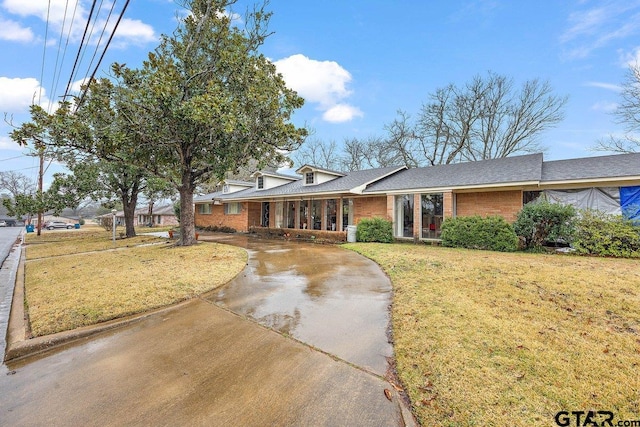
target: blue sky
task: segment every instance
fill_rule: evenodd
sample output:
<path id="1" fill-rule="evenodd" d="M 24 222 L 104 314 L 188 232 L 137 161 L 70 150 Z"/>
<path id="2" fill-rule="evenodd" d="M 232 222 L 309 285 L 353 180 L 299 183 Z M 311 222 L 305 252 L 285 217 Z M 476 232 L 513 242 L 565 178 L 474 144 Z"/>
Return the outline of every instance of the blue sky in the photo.
<path id="1" fill-rule="evenodd" d="M 299 125 L 307 124 L 315 130 L 315 138 L 339 143 L 346 138 L 382 135 L 384 125 L 393 120 L 399 108 L 415 115 L 431 93 L 450 83 L 462 85 L 476 75 L 490 71 L 513 78 L 517 85 L 534 78 L 548 80 L 557 95 L 569 95 L 564 121 L 539 139 L 546 148 L 545 159 L 550 160 L 599 155 L 590 150 L 599 139 L 621 131 L 610 114 L 619 100 L 619 90 L 629 64 L 640 60 L 640 0 L 541 0 L 537 1 L 473 0 L 430 1 L 418 0 L 377 1 L 373 0 L 272 0 L 268 8 L 274 13 L 270 27 L 273 32 L 262 51 L 275 62 L 287 82 L 307 100 L 293 119 Z M 54 109 L 56 100 L 64 93 L 91 4 L 89 0 L 0 0 L 0 113 L 9 113 L 16 125 L 28 119 L 27 108 L 34 101 Z M 173 31 L 180 8 L 173 0 L 135 0 L 130 3 L 97 75 L 103 77 L 114 60 L 136 67 L 157 44 L 159 35 Z M 36 178 L 38 162 L 8 138 L 9 124 L 0 123 L 0 171 L 15 170 Z M 97 26 L 88 50 L 80 62 L 74 84 L 91 73 L 89 65 L 101 26 Z M 113 3 L 116 16 L 126 1 L 118 0 L 114 3 L 104 2 L 99 16 L 102 21 Z M 240 0 L 233 10 L 241 14 L 252 2 Z M 106 40 L 115 18 L 111 19 L 102 42 Z M 75 8 L 76 16 L 70 31 L 68 26 Z M 51 164 L 48 175 L 61 167 Z"/>

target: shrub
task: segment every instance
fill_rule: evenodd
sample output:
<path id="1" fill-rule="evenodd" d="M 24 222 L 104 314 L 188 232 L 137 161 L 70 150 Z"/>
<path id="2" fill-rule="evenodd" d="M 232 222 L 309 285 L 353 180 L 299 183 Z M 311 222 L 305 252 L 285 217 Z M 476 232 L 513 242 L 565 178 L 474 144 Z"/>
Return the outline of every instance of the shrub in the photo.
<path id="1" fill-rule="evenodd" d="M 511 252 L 517 249 L 518 239 L 512 227 L 504 218 L 497 216 L 482 217 L 478 216 L 466 217 L 449 218 L 444 221 L 442 225 L 441 239 L 444 246 L 474 249 L 491 250 L 506 252 Z"/>
<path id="2" fill-rule="evenodd" d="M 572 236 L 575 230 L 576 210 L 572 205 L 563 205 L 541 200 L 535 202 L 526 204 L 519 213 L 514 225 L 514 229 L 516 234 L 524 239 L 526 248 L 538 248 L 542 246 L 547 242 L 554 242 L 563 241 L 567 243 L 571 242 Z"/>
<path id="3" fill-rule="evenodd" d="M 631 221 L 620 216 L 604 214 L 596 211 L 583 211 L 576 225 L 576 232 L 573 244 L 574 249 L 579 253 L 603 256 L 624 257 L 640 257 L 640 226 Z"/>
<path id="4" fill-rule="evenodd" d="M 356 233 L 356 240 L 360 242 L 374 242 L 389 243 L 393 242 L 393 227 L 391 221 L 381 218 L 376 218 L 368 219 L 364 218 L 358 223 Z"/>

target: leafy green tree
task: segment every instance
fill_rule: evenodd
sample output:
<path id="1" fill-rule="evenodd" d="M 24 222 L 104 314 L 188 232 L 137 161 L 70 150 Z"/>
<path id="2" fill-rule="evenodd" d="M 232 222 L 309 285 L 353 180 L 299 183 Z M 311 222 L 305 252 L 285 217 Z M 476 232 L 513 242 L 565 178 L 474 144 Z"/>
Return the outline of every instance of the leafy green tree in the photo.
<path id="1" fill-rule="evenodd" d="M 144 166 L 156 176 L 172 184 L 180 194 L 181 245 L 195 244 L 193 194 L 196 187 L 214 177 L 222 179 L 227 171 L 235 171 L 252 159 L 259 159 L 260 165 L 283 163 L 286 154 L 296 148 L 306 136 L 306 131 L 289 123 L 292 113 L 303 105 L 303 99 L 287 87 L 273 64 L 258 50 L 268 36 L 267 27 L 271 14 L 258 7 L 248 13 L 241 28 L 232 21 L 227 9 L 236 2 L 227 0 L 184 0 L 183 4 L 190 12 L 171 36 L 163 36 L 158 48 L 150 54 L 140 69 L 132 69 L 116 63 L 112 68 L 122 90 L 118 92 L 119 113 L 125 117 L 136 136 L 136 145 L 127 145 Z"/>

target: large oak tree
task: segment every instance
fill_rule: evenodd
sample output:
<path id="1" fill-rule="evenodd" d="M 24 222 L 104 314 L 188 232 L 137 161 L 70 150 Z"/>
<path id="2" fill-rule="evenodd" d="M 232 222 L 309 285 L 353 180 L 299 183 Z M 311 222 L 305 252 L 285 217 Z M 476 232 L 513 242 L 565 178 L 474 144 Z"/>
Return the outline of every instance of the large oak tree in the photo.
<path id="1" fill-rule="evenodd" d="M 131 148 L 139 162 L 153 174 L 174 185 L 180 194 L 181 230 L 181 245 L 195 244 L 193 193 L 199 184 L 237 169 L 253 159 L 258 159 L 261 164 L 276 164 L 285 160 L 286 154 L 296 148 L 305 137 L 306 131 L 289 123 L 292 113 L 303 105 L 303 99 L 287 87 L 273 64 L 259 50 L 268 36 L 267 27 L 271 15 L 262 8 L 256 8 L 246 14 L 243 27 L 232 19 L 229 10 L 234 0 L 185 0 L 184 5 L 189 13 L 172 35 L 162 37 L 162 41 L 138 70 L 114 63 L 113 70 L 122 90 L 118 91 L 118 110 L 129 123 L 127 127 L 136 133 L 139 142 Z"/>

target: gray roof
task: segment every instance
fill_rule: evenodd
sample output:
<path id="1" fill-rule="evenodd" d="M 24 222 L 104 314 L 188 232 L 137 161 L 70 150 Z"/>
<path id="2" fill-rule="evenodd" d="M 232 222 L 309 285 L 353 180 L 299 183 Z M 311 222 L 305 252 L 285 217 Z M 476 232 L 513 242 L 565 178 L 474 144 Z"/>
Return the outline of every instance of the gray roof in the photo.
<path id="1" fill-rule="evenodd" d="M 347 176 L 337 178 L 320 184 L 310 185 L 304 185 L 303 180 L 297 180 L 287 184 L 267 189 L 259 190 L 253 188 L 232 193 L 222 195 L 216 198 L 232 200 L 251 198 L 282 197 L 292 197 L 326 193 L 347 193 L 353 189 L 375 181 L 404 168 L 396 166 L 394 167 L 389 167 L 350 172 Z"/>
<path id="2" fill-rule="evenodd" d="M 221 191 L 217 191 L 219 192 L 215 192 L 202 195 L 193 197 L 194 202 L 209 202 L 213 200 L 215 198 L 219 198 L 219 196 L 225 194 Z M 241 190 L 241 191 L 234 193 L 228 193 L 231 194 L 235 194 L 246 190 Z"/>
<path id="3" fill-rule="evenodd" d="M 469 162 L 409 169 L 390 176 L 369 186 L 365 193 L 408 190 L 425 188 L 446 188 L 470 186 L 504 184 L 539 181 L 541 177 L 543 154 L 531 154 L 527 155 L 481 161 Z"/>
<path id="4" fill-rule="evenodd" d="M 246 181 L 230 179 L 229 179 L 222 180 L 227 184 L 242 186 L 251 186 L 255 184 L 255 182 L 251 181 Z"/>
<path id="5" fill-rule="evenodd" d="M 541 183 L 552 181 L 563 181 L 606 178 L 640 177 L 640 153 L 632 153 L 630 154 L 622 154 L 603 156 L 543 162 Z"/>

